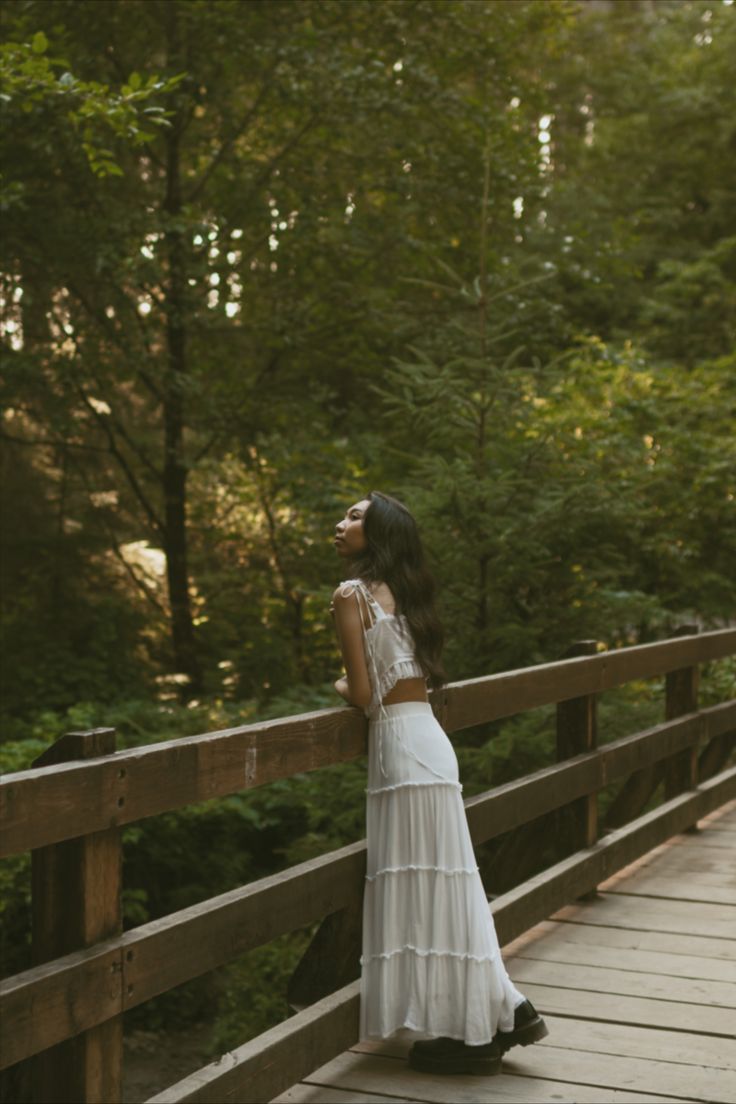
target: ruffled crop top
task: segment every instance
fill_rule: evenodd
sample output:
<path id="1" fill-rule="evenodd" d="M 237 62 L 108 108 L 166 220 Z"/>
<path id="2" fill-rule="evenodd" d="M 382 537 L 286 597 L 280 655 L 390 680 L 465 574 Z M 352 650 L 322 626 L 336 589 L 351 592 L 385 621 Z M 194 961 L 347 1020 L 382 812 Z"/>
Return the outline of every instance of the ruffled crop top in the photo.
<path id="1" fill-rule="evenodd" d="M 372 690 L 371 700 L 364 713 L 370 717 L 379 712 L 383 699 L 399 680 L 406 678 L 426 677 L 417 659 L 411 631 L 404 615 L 387 614 L 361 579 L 350 579 L 340 583 L 339 592 L 344 598 L 356 593 L 364 614 L 364 636 L 366 655 Z"/>

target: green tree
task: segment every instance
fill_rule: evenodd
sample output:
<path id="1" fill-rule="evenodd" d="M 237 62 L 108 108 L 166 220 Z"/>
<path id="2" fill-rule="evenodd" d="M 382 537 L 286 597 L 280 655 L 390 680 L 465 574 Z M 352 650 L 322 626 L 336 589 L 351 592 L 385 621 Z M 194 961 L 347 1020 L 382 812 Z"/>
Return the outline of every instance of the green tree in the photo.
<path id="1" fill-rule="evenodd" d="M 222 456 L 236 440 L 246 458 L 258 435 L 300 396 L 305 415 L 329 401 L 337 417 L 360 406 L 360 393 L 402 337 L 392 332 L 394 287 L 383 275 L 422 269 L 420 237 L 428 228 L 438 251 L 456 250 L 463 238 L 447 242 L 444 208 L 463 209 L 485 131 L 473 115 L 501 111 L 516 80 L 514 50 L 530 31 L 542 42 L 555 14 L 503 4 L 491 31 L 485 9 L 463 2 L 443 10 L 432 4 L 189 4 L 120 4 L 87 8 L 81 25 L 79 4 L 27 4 L 23 20 L 55 21 L 60 42 L 81 71 L 112 81 L 134 71 L 147 87 L 152 67 L 168 79 L 185 73 L 163 96 L 169 127 L 140 151 L 119 151 L 123 176 L 98 182 L 78 156 L 63 165 L 58 198 L 68 215 L 59 223 L 28 226 L 13 248 L 16 269 L 30 256 L 40 260 L 39 233 L 43 234 L 45 265 L 25 302 L 36 302 L 41 328 L 54 322 L 41 359 L 24 346 L 13 358 L 24 414 L 64 449 L 71 440 L 97 451 L 71 450 L 76 479 L 92 494 L 116 493 L 117 508 L 107 521 L 117 543 L 144 538 L 165 552 L 174 663 L 196 691 L 202 679 L 193 623 L 188 515 L 190 475 L 204 458 Z M 513 112 L 497 126 L 497 204 L 510 203 L 516 180 L 504 180 L 504 151 L 534 149 L 534 135 Z M 457 124 L 457 140 L 438 157 L 439 117 Z"/>

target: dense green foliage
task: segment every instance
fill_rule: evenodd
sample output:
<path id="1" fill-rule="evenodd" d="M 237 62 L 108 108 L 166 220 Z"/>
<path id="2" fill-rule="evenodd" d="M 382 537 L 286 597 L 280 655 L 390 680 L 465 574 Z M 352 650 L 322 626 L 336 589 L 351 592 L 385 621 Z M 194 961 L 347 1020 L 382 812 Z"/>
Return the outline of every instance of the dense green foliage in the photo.
<path id="1" fill-rule="evenodd" d="M 0 53 L 2 144 L 0 283 L 4 377 L 0 389 L 5 527 L 2 534 L 3 767 L 17 770 L 68 728 L 114 724 L 123 746 L 331 704 L 339 659 L 326 609 L 341 570 L 331 547 L 332 529 L 350 502 L 375 486 L 401 496 L 416 510 L 439 581 L 451 679 L 556 659 L 574 639 L 594 637 L 612 647 L 664 637 L 684 621 L 719 627 L 736 617 L 736 235 L 736 125 L 730 107 L 736 19 L 733 4 L 695 0 L 589 5 L 559 0 L 209 0 L 3 0 L 6 44 Z M 319 774 L 134 825 L 125 831 L 126 924 L 136 924 L 361 836 L 362 763 Z M 168 997 L 133 1013 L 150 1026 L 202 1015 L 216 992 L 221 1014 L 213 1046 L 230 1045 L 285 1012 L 282 997 L 263 996 L 290 968 L 307 935 L 301 934 Z M 459 751 L 468 793 L 536 768 L 552 755 L 548 719 L 535 714 L 467 737 Z M 21 857 L 2 868 L 9 969 L 26 956 L 27 860 Z M 639 727 L 662 712 L 656 688 L 640 686 L 605 700 L 603 720 L 613 736 Z M 706 684 L 727 695 L 734 668 L 717 666 Z"/>

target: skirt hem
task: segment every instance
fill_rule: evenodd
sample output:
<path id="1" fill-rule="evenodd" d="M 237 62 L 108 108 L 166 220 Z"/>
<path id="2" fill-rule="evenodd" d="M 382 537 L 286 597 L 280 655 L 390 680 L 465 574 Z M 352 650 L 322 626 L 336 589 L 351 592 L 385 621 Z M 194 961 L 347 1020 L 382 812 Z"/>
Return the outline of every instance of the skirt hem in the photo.
<path id="1" fill-rule="evenodd" d="M 387 1034 L 370 1034 L 364 1033 L 360 1035 L 358 1042 L 365 1042 L 384 1041 L 389 1039 L 400 1030 L 409 1030 L 421 1035 L 437 1038 L 438 1036 L 431 1033 L 424 1027 L 420 1027 L 411 1021 L 407 1021 L 390 1030 Z M 468 1043 L 463 1034 L 451 1034 L 447 1033 L 440 1036 L 443 1038 L 451 1038 L 455 1040 L 466 1042 L 466 1045 L 473 1046 L 477 1045 L 479 1046 L 486 1045 L 492 1041 L 491 1038 L 485 1038 L 479 1042 Z"/>

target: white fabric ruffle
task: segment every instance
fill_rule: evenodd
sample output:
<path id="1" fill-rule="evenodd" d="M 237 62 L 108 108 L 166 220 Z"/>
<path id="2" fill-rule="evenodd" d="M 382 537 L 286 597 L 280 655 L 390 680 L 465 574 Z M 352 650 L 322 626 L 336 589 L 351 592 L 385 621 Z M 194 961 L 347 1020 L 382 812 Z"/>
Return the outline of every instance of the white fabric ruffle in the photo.
<path id="1" fill-rule="evenodd" d="M 373 691 L 372 700 L 368 708 L 369 716 L 377 710 L 379 704 L 396 684 L 401 679 L 424 677 L 424 673 L 415 659 L 397 658 L 389 662 L 385 661 L 386 648 L 379 649 L 377 644 L 371 641 L 372 645 L 378 653 L 376 659 L 378 691 Z M 383 622 L 378 622 L 368 633 L 376 635 L 373 631 Z"/>
<path id="2" fill-rule="evenodd" d="M 339 593 L 344 597 L 357 596 L 365 623 L 364 640 L 372 691 L 371 699 L 365 711 L 369 718 L 383 713 L 382 701 L 399 680 L 411 678 L 424 678 L 425 674 L 415 655 L 415 646 L 411 631 L 404 615 L 386 613 L 375 598 L 366 584 L 360 579 L 348 579 L 339 584 Z"/>
<path id="3" fill-rule="evenodd" d="M 470 1045 L 487 1044 L 498 1030 L 512 1030 L 514 1007 L 525 998 L 511 983 L 503 963 L 493 920 L 477 866 L 462 799 L 455 751 L 428 704 L 411 702 L 389 706 L 370 724 L 367 802 L 367 867 L 363 908 L 363 953 L 361 959 L 360 1040 L 386 1038 L 400 1028 L 461 1039 Z"/>

